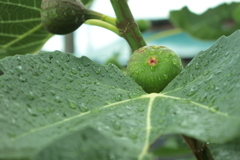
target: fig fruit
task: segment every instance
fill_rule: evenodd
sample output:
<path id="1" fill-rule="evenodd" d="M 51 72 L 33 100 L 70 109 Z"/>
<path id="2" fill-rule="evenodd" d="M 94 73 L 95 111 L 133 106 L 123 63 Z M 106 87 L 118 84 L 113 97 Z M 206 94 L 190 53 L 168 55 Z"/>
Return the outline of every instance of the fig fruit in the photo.
<path id="1" fill-rule="evenodd" d="M 82 25 L 85 21 L 86 20 L 85 13 L 87 10 L 84 6 L 80 0 L 42 0 L 41 9 L 41 17 L 42 23 L 44 28 L 51 33 L 56 34 L 66 34 L 70 33 L 74 31 Z"/>
<path id="2" fill-rule="evenodd" d="M 182 71 L 183 67 L 180 57 L 171 50 L 166 47 L 162 46 L 147 46 L 140 48 L 133 53 L 130 58 L 127 65 L 127 75 L 129 75 L 137 83 L 143 88 L 145 92 L 150 93 L 158 93 L 162 91 L 167 85 L 170 81 L 171 81 Z"/>

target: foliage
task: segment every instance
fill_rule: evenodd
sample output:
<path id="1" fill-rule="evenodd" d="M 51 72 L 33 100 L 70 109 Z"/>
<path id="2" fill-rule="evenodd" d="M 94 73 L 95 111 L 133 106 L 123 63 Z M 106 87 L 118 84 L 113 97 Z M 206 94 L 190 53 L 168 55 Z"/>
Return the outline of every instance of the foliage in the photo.
<path id="1" fill-rule="evenodd" d="M 40 12 L 41 0 L 25 0 L 19 1 L 11 0 L 5 1 L 7 0 L 0 0 L 1 13 L 0 20 L 0 59 L 7 56 L 11 56 L 17 54 L 21 54 L 34 53 L 40 50 L 40 47 L 53 35 L 44 30 L 41 23 Z"/>
<path id="2" fill-rule="evenodd" d="M 170 19 L 172 23 L 176 26 L 181 28 L 188 33 L 193 36 L 200 39 L 210 40 L 214 40 L 219 38 L 220 36 L 225 35 L 229 35 L 235 31 L 236 30 L 240 28 L 240 19 L 239 15 L 240 11 L 240 3 L 238 2 L 233 2 L 230 4 L 225 4 L 227 3 L 222 4 L 215 8 L 212 8 L 200 15 L 190 12 L 188 8 L 186 7 L 182 8 L 182 10 L 176 11 L 171 11 L 170 14 Z"/>

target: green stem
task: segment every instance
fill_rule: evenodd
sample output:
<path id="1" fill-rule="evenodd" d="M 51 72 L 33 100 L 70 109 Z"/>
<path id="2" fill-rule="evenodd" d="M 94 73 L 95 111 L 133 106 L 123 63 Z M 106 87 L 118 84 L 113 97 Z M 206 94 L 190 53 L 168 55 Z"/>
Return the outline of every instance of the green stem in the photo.
<path id="1" fill-rule="evenodd" d="M 94 19 L 103 21 L 112 25 L 116 26 L 116 18 L 110 17 L 103 14 L 89 9 L 85 9 L 85 19 L 89 20 L 90 19 Z"/>
<path id="2" fill-rule="evenodd" d="M 144 46 L 146 46 L 146 42 L 144 40 L 136 22 L 135 21 L 130 10 L 126 0 L 111 0 L 111 3 L 115 12 L 117 18 L 116 25 L 119 31 L 121 36 L 126 40 L 132 49 L 134 51 Z"/>
<path id="3" fill-rule="evenodd" d="M 120 36 L 119 32 L 117 28 L 116 26 L 115 28 L 115 26 L 103 21 L 94 19 L 92 19 L 85 21 L 85 23 L 83 24 L 93 25 L 105 28 L 106 29 L 113 31 L 115 33 Z"/>
<path id="4" fill-rule="evenodd" d="M 197 160 L 214 160 L 206 143 L 184 135 L 182 135 L 182 136 L 187 144 L 188 144 L 189 148 L 191 149 Z"/>

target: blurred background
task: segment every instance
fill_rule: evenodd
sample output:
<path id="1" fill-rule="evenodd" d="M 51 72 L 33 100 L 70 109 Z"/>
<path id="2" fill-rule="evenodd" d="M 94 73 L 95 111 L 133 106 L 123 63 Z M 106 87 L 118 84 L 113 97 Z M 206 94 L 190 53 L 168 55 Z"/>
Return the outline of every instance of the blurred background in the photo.
<path id="1" fill-rule="evenodd" d="M 129 0 L 129 6 L 135 19 L 138 20 L 147 20 L 151 24 L 150 28 L 142 33 L 148 45 L 163 45 L 173 50 L 186 62 L 194 57 L 199 51 L 208 49 L 215 41 L 213 40 L 199 40 L 190 36 L 184 32 L 176 30 L 172 24 L 168 20 L 170 10 L 179 10 L 185 6 L 186 6 L 193 12 L 199 14 L 205 12 L 208 8 L 212 8 L 224 3 L 231 3 L 231 0 L 216 0 L 204 1 L 182 0 L 181 1 L 175 0 L 169 0 L 165 1 L 157 0 Z M 120 65 L 126 65 L 127 61 L 130 57 L 131 51 L 125 40 L 114 33 L 103 28 L 84 24 L 71 35 L 61 36 L 55 35 L 43 46 L 42 50 L 49 51 L 59 50 L 72 53 L 78 57 L 80 57 L 84 55 L 101 64 L 105 64 L 109 61 L 117 59 Z M 116 17 L 109 0 L 95 0 L 92 4 L 90 8 L 94 10 L 112 17 Z"/>

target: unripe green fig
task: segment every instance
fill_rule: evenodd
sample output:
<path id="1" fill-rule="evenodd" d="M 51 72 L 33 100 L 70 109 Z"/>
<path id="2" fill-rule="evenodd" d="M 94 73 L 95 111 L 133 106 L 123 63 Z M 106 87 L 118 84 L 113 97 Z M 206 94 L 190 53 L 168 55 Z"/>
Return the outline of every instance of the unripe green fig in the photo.
<path id="1" fill-rule="evenodd" d="M 145 92 L 150 93 L 158 93 L 162 91 L 167 85 L 170 81 L 171 81 L 182 71 L 183 67 L 180 57 L 171 50 L 166 47 L 162 46 L 147 46 L 140 48 L 133 53 L 130 58 L 127 65 L 127 75 L 128 75 L 137 83 L 143 88 Z"/>
<path id="2" fill-rule="evenodd" d="M 66 34 L 70 33 L 74 31 L 82 25 L 85 21 L 86 20 L 85 15 L 86 9 L 80 0 L 42 0 L 41 9 L 41 17 L 42 23 L 44 28 L 51 33 L 56 34 Z"/>

